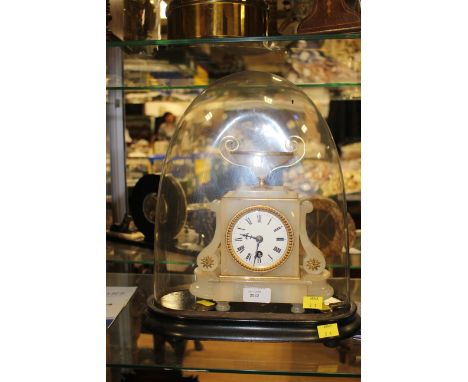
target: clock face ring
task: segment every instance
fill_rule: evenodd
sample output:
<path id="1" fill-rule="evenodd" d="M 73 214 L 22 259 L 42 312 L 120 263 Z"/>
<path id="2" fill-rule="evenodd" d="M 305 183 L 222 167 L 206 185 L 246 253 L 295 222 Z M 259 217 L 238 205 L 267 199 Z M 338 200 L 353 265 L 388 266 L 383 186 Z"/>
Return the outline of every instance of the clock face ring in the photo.
<path id="1" fill-rule="evenodd" d="M 225 239 L 227 250 L 236 262 L 246 269 L 256 272 L 263 272 L 272 270 L 284 263 L 291 253 L 293 248 L 293 231 L 286 217 L 274 208 L 262 205 L 254 205 L 241 210 L 231 219 L 227 227 L 226 232 Z"/>

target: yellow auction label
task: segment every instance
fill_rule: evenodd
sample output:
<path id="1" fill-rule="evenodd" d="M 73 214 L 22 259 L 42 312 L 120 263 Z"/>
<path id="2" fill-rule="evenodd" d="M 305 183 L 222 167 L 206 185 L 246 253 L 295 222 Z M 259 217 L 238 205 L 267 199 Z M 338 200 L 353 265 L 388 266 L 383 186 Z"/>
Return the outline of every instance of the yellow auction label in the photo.
<path id="1" fill-rule="evenodd" d="M 209 183 L 211 179 L 211 161 L 207 159 L 199 158 L 200 159 L 195 159 L 194 164 L 194 171 L 200 183 L 203 184 Z"/>
<path id="2" fill-rule="evenodd" d="M 318 334 L 319 338 L 323 338 L 339 336 L 339 333 L 337 323 L 333 323 L 331 324 L 323 325 L 319 325 L 317 326 Z"/>
<path id="3" fill-rule="evenodd" d="M 322 310 L 324 305 L 323 302 L 323 297 L 319 296 L 303 296 L 303 308 L 306 309 L 317 309 Z"/>
<path id="4" fill-rule="evenodd" d="M 317 372 L 322 373 L 336 373 L 338 370 L 338 365 L 336 364 L 322 364 L 324 365 L 319 365 L 317 368 Z"/>
<path id="5" fill-rule="evenodd" d="M 215 303 L 210 301 L 204 300 L 201 300 L 197 301 L 197 303 L 207 307 L 215 305 Z"/>
<path id="6" fill-rule="evenodd" d="M 209 79 L 209 74 L 207 70 L 200 65 L 196 65 L 195 72 L 196 70 L 195 75 L 193 81 L 194 85 L 208 85 Z"/>

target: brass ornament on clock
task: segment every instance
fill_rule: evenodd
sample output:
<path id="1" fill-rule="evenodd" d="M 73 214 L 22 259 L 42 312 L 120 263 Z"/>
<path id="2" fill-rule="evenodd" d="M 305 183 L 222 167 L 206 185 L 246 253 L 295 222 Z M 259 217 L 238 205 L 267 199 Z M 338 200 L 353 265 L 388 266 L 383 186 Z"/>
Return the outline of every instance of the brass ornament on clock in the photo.
<path id="1" fill-rule="evenodd" d="M 202 258 L 200 262 L 201 262 L 203 269 L 207 270 L 214 266 L 214 261 L 212 257 L 211 256 L 207 256 L 203 258 Z"/>
<path id="2" fill-rule="evenodd" d="M 321 264 L 320 261 L 314 258 L 307 260 L 306 265 L 309 271 L 315 271 L 319 269 Z"/>

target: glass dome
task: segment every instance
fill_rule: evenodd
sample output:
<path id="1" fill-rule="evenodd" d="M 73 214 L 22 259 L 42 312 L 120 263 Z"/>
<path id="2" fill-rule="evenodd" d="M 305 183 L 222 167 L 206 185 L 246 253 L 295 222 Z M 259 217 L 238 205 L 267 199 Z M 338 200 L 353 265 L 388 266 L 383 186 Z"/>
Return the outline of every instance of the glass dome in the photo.
<path id="1" fill-rule="evenodd" d="M 156 211 L 154 305 L 165 314 L 181 317 L 215 317 L 219 318 L 308 320 L 312 316 L 315 322 L 325 321 L 350 310 L 349 287 L 349 262 L 345 194 L 338 152 L 327 124 L 312 101 L 296 86 L 279 76 L 260 72 L 241 72 L 226 77 L 212 84 L 192 102 L 180 120 L 169 147 L 163 168 Z"/>

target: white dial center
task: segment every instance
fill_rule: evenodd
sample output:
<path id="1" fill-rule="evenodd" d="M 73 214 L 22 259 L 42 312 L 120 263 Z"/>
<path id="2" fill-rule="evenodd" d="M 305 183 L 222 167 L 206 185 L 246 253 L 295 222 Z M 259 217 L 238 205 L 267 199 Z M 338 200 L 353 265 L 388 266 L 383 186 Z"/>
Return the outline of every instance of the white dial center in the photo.
<path id="1" fill-rule="evenodd" d="M 290 226 L 285 217 L 275 210 L 269 207 L 263 206 L 255 206 L 242 211 L 233 218 L 228 228 L 227 243 L 231 253 L 235 259 L 243 266 L 251 270 L 264 271 L 272 269 L 278 266 L 285 261 L 291 251 L 292 241 L 292 232 Z"/>

